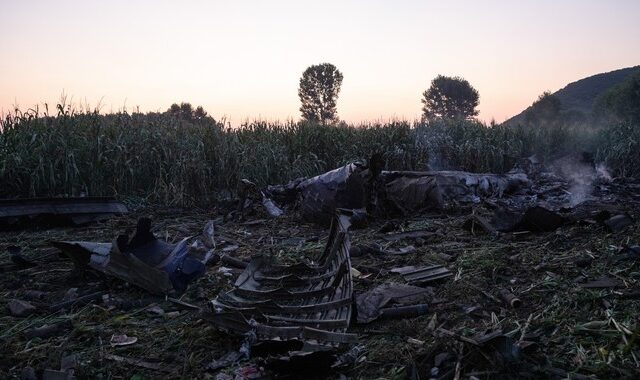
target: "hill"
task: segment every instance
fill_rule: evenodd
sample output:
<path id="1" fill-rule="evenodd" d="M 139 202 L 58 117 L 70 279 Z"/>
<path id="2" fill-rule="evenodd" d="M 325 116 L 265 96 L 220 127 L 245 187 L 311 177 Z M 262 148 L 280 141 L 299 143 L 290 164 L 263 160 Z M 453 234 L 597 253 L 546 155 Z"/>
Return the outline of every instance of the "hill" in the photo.
<path id="1" fill-rule="evenodd" d="M 565 113 L 569 112 L 574 113 L 579 112 L 585 115 L 591 114 L 594 101 L 598 96 L 610 88 L 621 83 L 633 73 L 637 70 L 640 70 L 640 66 L 636 66 L 603 73 L 578 80 L 553 93 L 561 102 L 561 112 Z M 517 115 L 505 121 L 504 124 L 509 125 L 514 125 L 523 122 L 525 113 L 531 106 Z"/>

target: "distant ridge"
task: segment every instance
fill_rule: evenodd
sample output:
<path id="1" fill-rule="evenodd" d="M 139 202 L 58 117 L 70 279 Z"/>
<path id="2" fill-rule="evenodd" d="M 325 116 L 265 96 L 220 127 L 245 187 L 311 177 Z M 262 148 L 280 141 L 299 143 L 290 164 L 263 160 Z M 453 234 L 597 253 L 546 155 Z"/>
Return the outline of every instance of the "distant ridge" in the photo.
<path id="1" fill-rule="evenodd" d="M 616 70 L 587 77 L 571 83 L 559 90 L 553 93 L 561 102 L 561 112 L 581 112 L 586 116 L 590 116 L 592 112 L 594 102 L 598 96 L 606 91 L 610 88 L 621 83 L 637 70 L 640 70 L 640 65 Z M 508 125 L 513 125 L 524 122 L 525 113 L 532 106 L 530 106 L 517 115 L 505 121 L 503 124 Z"/>

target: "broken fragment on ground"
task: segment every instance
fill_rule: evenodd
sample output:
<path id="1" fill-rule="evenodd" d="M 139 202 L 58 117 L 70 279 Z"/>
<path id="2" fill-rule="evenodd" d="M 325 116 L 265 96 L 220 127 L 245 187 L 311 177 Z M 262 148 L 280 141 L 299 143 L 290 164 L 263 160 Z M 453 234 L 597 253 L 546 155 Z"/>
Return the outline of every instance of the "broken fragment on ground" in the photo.
<path id="1" fill-rule="evenodd" d="M 640 306 L 638 285 L 638 183 L 629 179 L 594 183 L 586 199 L 576 204 L 571 182 L 546 172 L 540 164 L 502 175 L 472 175 L 462 172 L 375 174 L 363 163 L 324 177 L 325 185 L 349 172 L 357 178 L 334 191 L 314 190 L 317 197 L 300 197 L 297 187 L 304 179 L 275 191 L 255 191 L 255 202 L 244 202 L 240 219 L 238 209 L 183 210 L 143 209 L 90 226 L 0 232 L 0 298 L 4 312 L 0 317 L 0 372 L 3 377 L 69 375 L 81 378 L 143 376 L 147 378 L 248 378 L 261 376 L 387 378 L 395 377 L 426 378 L 634 378 L 638 375 L 637 311 Z M 324 211 L 335 221 L 330 230 L 306 221 L 304 211 L 294 203 L 347 191 Z M 354 219 L 361 223 L 362 210 L 367 210 L 366 222 L 347 230 L 349 214 L 336 219 L 334 208 L 346 205 L 359 209 Z M 386 184 L 398 180 L 403 193 L 390 200 Z M 56 241 L 68 254 L 61 257 L 49 242 Z M 279 215 L 266 199 L 284 213 Z"/>

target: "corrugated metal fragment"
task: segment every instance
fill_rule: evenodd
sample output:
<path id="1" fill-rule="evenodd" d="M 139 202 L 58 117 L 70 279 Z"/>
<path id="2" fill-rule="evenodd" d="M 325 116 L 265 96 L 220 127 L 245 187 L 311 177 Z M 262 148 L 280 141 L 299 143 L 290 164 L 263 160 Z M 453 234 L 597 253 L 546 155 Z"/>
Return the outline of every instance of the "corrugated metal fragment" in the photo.
<path id="1" fill-rule="evenodd" d="M 301 263 L 289 266 L 276 265 L 265 257 L 254 258 L 245 270 L 238 278 L 232 291 L 220 294 L 212 303 L 215 311 L 203 314 L 206 318 L 221 328 L 240 333 L 254 332 L 260 340 L 278 339 L 282 340 L 299 339 L 312 344 L 332 346 L 343 343 L 354 343 L 357 335 L 346 333 L 351 318 L 352 296 L 352 285 L 348 229 L 350 225 L 350 215 L 340 212 L 333 221 L 328 241 L 323 253 L 315 262 Z"/>

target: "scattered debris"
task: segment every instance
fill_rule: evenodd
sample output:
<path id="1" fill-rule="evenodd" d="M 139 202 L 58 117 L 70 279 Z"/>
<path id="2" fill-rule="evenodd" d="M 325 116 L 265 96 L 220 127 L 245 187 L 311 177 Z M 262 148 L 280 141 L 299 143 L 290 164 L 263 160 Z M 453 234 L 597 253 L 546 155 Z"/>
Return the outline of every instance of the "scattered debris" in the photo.
<path id="1" fill-rule="evenodd" d="M 7 247 L 7 251 L 9 254 L 12 262 L 20 268 L 31 268 L 37 266 L 37 264 L 31 261 L 24 257 L 21 253 L 21 248 L 12 244 Z"/>
<path id="2" fill-rule="evenodd" d="M 407 282 L 415 284 L 424 283 L 438 280 L 443 279 L 449 277 L 453 275 L 453 273 L 443 265 L 433 265 L 425 267 L 418 268 L 408 271 L 403 271 L 402 275 Z"/>
<path id="3" fill-rule="evenodd" d="M 424 303 L 430 302 L 433 296 L 433 289 L 401 284 L 386 283 L 356 297 L 357 313 L 357 319 L 358 323 L 368 323 L 377 319 L 382 316 L 391 317 L 407 317 L 421 315 L 427 313 L 427 307 Z M 393 304 L 397 307 L 384 308 L 389 304 Z"/>
<path id="4" fill-rule="evenodd" d="M 33 367 L 27 366 L 22 369 L 20 379 L 23 380 L 38 380 L 35 369 Z"/>
<path id="5" fill-rule="evenodd" d="M 23 332 L 24 336 L 28 339 L 39 338 L 46 338 L 62 334 L 72 329 L 74 327 L 69 319 L 64 321 L 45 325 L 39 327 L 26 330 Z"/>
<path id="6" fill-rule="evenodd" d="M 608 277 L 602 277 L 602 278 L 592 281 L 586 283 L 580 284 L 581 287 L 586 288 L 610 288 L 621 287 L 622 283 L 618 280 L 614 278 Z"/>
<path id="7" fill-rule="evenodd" d="M 631 245 L 633 246 L 623 247 L 612 259 L 615 263 L 629 260 L 636 260 L 640 259 L 640 245 Z"/>
<path id="8" fill-rule="evenodd" d="M 9 306 L 0 320 L 0 376 L 36 378 L 57 376 L 85 378 L 103 374 L 113 377 L 208 377 L 213 378 L 270 377 L 457 378 L 461 379 L 574 377 L 633 378 L 638 366 L 637 325 L 633 312 L 640 301 L 640 293 L 635 289 L 639 231 L 633 224 L 622 229 L 624 235 L 608 233 L 607 220 L 627 222 L 640 211 L 640 182 L 628 178 L 594 184 L 591 194 L 575 190 L 570 182 L 544 172 L 541 167 L 527 174 L 528 184 L 508 174 L 484 181 L 481 175 L 466 176 L 463 172 L 401 172 L 393 178 L 381 170 L 375 180 L 354 169 L 348 182 L 356 185 L 358 205 L 366 205 L 351 215 L 352 230 L 356 219 L 366 228 L 349 233 L 338 224 L 328 232 L 298 221 L 294 201 L 302 202 L 301 189 L 295 189 L 289 202 L 283 193 L 255 192 L 238 219 L 217 209 L 149 209 L 150 214 L 162 216 L 152 234 L 151 229 L 139 228 L 134 237 L 126 236 L 104 245 L 103 261 L 110 261 L 114 253 L 137 259 L 146 244 L 177 247 L 183 237 L 197 234 L 198 226 L 206 225 L 201 235 L 185 240 L 187 255 L 209 266 L 194 287 L 175 297 L 145 295 L 138 287 L 120 286 L 95 270 L 75 271 L 70 260 L 57 260 L 58 251 L 45 248 L 48 240 L 93 244 L 91 240 L 108 242 L 114 232 L 135 226 L 135 216 L 121 216 L 91 227 L 0 234 L 0 266 L 5 306 L 13 299 L 29 302 L 37 309 L 27 319 L 10 318 Z M 414 287 L 423 282 L 435 289 L 386 301 L 383 294 L 373 295 L 385 286 Z M 408 193 L 388 199 L 387 179 Z M 57 368 L 54 361 L 73 353 L 80 355 Z M 284 214 L 271 219 L 267 199 Z M 73 246 L 88 259 L 84 265 L 90 269 L 92 252 Z M 114 334 L 114 342 L 140 340 L 123 347 L 109 345 Z M 177 292 L 168 272 L 168 293 Z M 212 327 L 232 332 L 235 336 L 211 331 Z M 512 178 L 514 186 L 503 192 L 499 191 Z M 385 319 L 423 316 L 402 322 Z M 455 281 L 428 282 L 456 275 Z M 225 213 L 214 221 L 208 221 L 216 211 Z M 364 317 L 371 324 L 353 326 Z M 241 348 L 222 355 L 243 340 Z M 433 210 L 427 214 L 407 215 L 423 210 Z M 445 185 L 439 189 L 432 188 L 433 182 Z M 212 362 L 211 352 L 222 356 Z M 392 222 L 376 220 L 392 216 Z M 129 357 L 109 354 L 126 352 Z M 409 203 L 397 205 L 406 196 Z M 206 368 L 217 373 L 201 373 Z"/>
<path id="9" fill-rule="evenodd" d="M 110 354 L 105 354 L 104 357 L 105 359 L 137 366 L 143 368 L 151 370 L 162 371 L 162 372 L 171 373 L 175 371 L 175 369 L 159 363 L 154 363 L 150 362 L 140 359 Z"/>
<path id="10" fill-rule="evenodd" d="M 244 269 L 249 265 L 249 263 L 225 254 L 224 254 L 219 257 L 220 258 L 220 262 L 224 264 L 235 268 Z"/>
<path id="11" fill-rule="evenodd" d="M 478 203 L 480 199 L 493 197 L 500 198 L 505 194 L 515 192 L 530 186 L 530 182 L 525 173 L 509 173 L 504 175 L 492 174 L 482 174 L 454 171 L 412 172 L 393 171 L 389 172 L 383 171 L 380 176 L 383 192 L 378 197 L 385 200 L 384 207 L 391 211 L 395 210 L 405 215 L 426 210 L 443 210 L 460 203 Z"/>
<path id="12" fill-rule="evenodd" d="M 61 360 L 61 369 L 62 371 L 69 372 L 70 370 L 74 370 L 78 365 L 78 355 L 74 354 L 70 354 L 72 355 L 64 356 Z"/>
<path id="13" fill-rule="evenodd" d="M 264 207 L 267 211 L 270 216 L 275 218 L 278 217 L 282 216 L 284 214 L 283 210 L 278 207 L 272 200 L 262 193 L 263 197 L 262 203 Z"/>
<path id="14" fill-rule="evenodd" d="M 109 197 L 79 197 L 75 198 L 40 198 L 18 199 L 0 199 L 0 227 L 17 227 L 39 225 L 83 225 L 91 222 L 104 220 L 116 215 L 124 214 L 128 212 L 125 205 Z"/>
<path id="15" fill-rule="evenodd" d="M 413 253 L 417 251 L 416 247 L 415 247 L 411 245 L 407 245 L 409 246 L 399 248 L 397 249 L 386 249 L 382 252 L 385 254 L 392 255 L 403 255 Z"/>
<path id="16" fill-rule="evenodd" d="M 497 235 L 498 233 L 495 227 L 490 224 L 486 219 L 481 216 L 476 214 L 473 214 L 464 222 L 463 227 L 464 229 L 470 231 L 473 235 L 480 231 L 482 231 L 491 235 Z"/>
<path id="17" fill-rule="evenodd" d="M 212 371 L 216 371 L 233 365 L 240 361 L 245 355 L 238 351 L 230 351 L 224 355 L 220 358 L 213 361 L 207 365 L 207 369 Z"/>
<path id="18" fill-rule="evenodd" d="M 42 380 L 72 380 L 76 378 L 65 371 L 64 371 L 49 369 L 45 369 L 42 374 Z"/>
<path id="19" fill-rule="evenodd" d="M 30 315 L 36 311 L 36 307 L 28 302 L 16 299 L 12 299 L 14 300 L 10 300 L 7 306 L 11 314 L 16 317 L 24 317 Z"/>
<path id="20" fill-rule="evenodd" d="M 498 293 L 500 299 L 508 305 L 513 308 L 518 308 L 522 305 L 522 301 L 507 289 L 500 289 Z"/>
<path id="21" fill-rule="evenodd" d="M 301 201 L 301 212 L 304 219 L 322 224 L 329 224 L 337 208 L 354 209 L 365 209 L 370 205 L 371 188 L 382 166 L 378 164 L 378 159 L 374 158 L 368 162 L 361 161 L 352 163 L 318 176 L 300 182 L 296 187 L 299 192 Z"/>
<path id="22" fill-rule="evenodd" d="M 135 235 L 130 239 L 125 235 L 120 235 L 115 243 L 104 243 L 63 241 L 51 243 L 73 259 L 80 268 L 88 266 L 103 273 L 136 285 L 154 294 L 168 293 L 174 291 L 181 293 L 185 290 L 190 282 L 204 273 L 205 265 L 212 255 L 212 251 L 207 251 L 203 254 L 200 250 L 190 248 L 186 238 L 174 245 L 157 239 L 151 231 L 151 221 L 146 218 L 141 218 L 138 223 Z M 203 234 L 205 242 L 211 244 L 211 227 L 208 223 Z"/>
<path id="23" fill-rule="evenodd" d="M 315 263 L 300 263 L 290 266 L 281 266 L 273 263 L 265 256 L 255 257 L 236 281 L 233 291 L 221 293 L 213 302 L 214 311 L 202 314 L 205 318 L 219 327 L 244 334 L 251 332 L 257 336 L 259 340 L 278 339 L 284 340 L 299 339 L 322 346 L 356 342 L 356 335 L 345 333 L 350 321 L 352 287 L 348 229 L 350 225 L 349 216 L 345 213 L 339 213 L 332 224 L 329 239 L 323 253 Z"/>
<path id="24" fill-rule="evenodd" d="M 111 337 L 110 342 L 111 346 L 125 346 L 134 344 L 138 341 L 137 337 L 130 337 L 125 334 L 115 334 Z"/>
<path id="25" fill-rule="evenodd" d="M 633 224 L 633 219 L 627 214 L 618 214 L 604 221 L 604 223 L 611 232 L 616 233 L 620 232 L 629 226 Z"/>
<path id="26" fill-rule="evenodd" d="M 546 232 L 553 231 L 565 224 L 568 220 L 561 215 L 546 208 L 541 206 L 534 206 L 526 209 L 524 212 L 505 209 L 501 209 L 497 211 L 492 219 L 492 224 L 496 230 L 503 232 L 521 231 L 542 232 Z"/>
<path id="27" fill-rule="evenodd" d="M 417 304 L 419 305 L 401 306 L 381 309 L 381 318 L 390 318 L 388 319 L 397 318 L 410 318 L 419 316 L 424 315 L 428 313 L 429 309 L 427 304 Z"/>
<path id="28" fill-rule="evenodd" d="M 103 291 L 99 291 L 88 294 L 72 299 L 63 301 L 59 303 L 50 305 L 48 309 L 53 312 L 75 306 L 83 305 L 100 299 L 106 293 Z"/>
<path id="29" fill-rule="evenodd" d="M 434 231 L 422 230 L 415 230 L 413 231 L 408 231 L 396 233 L 382 235 L 383 239 L 390 242 L 402 240 L 407 239 L 421 239 L 430 238 L 439 234 L 432 232 Z"/>

